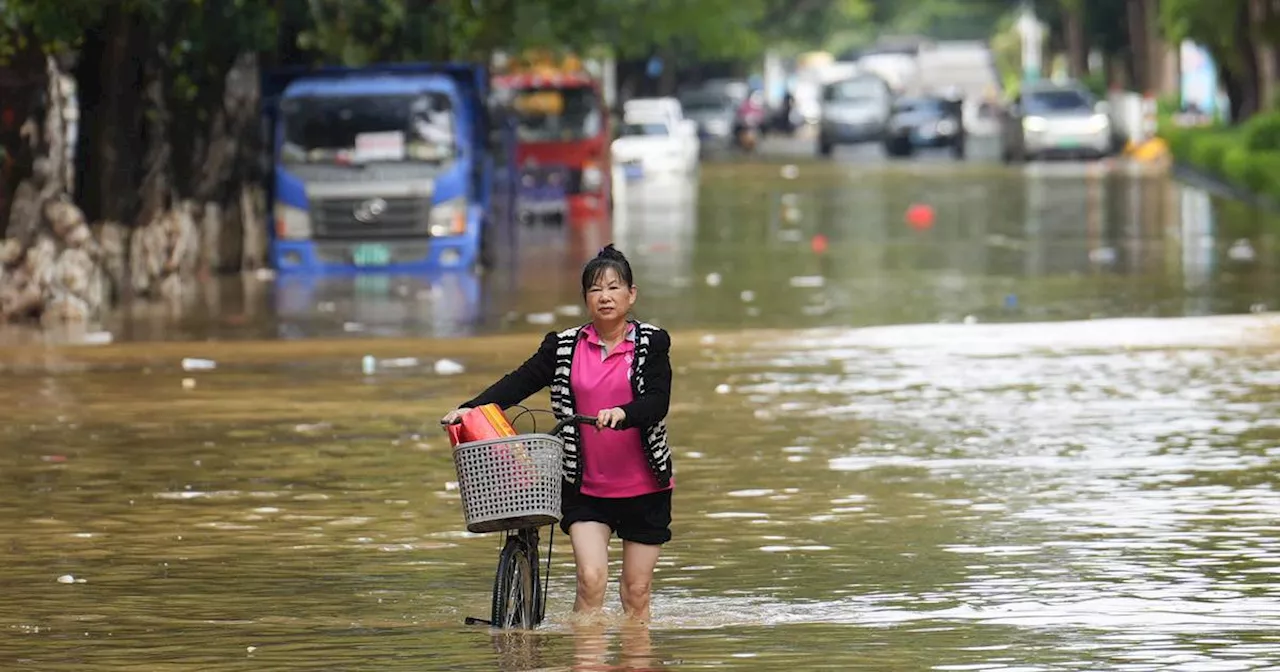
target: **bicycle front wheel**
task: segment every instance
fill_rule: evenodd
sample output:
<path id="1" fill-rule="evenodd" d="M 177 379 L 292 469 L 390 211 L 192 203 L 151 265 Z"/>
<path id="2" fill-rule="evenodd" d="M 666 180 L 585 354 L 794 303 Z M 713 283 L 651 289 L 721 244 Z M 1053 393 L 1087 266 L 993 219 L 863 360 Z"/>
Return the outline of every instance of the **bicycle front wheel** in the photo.
<path id="1" fill-rule="evenodd" d="M 530 553 L 525 542 L 518 537 L 512 536 L 507 541 L 501 554 L 494 582 L 491 617 L 491 625 L 498 628 L 528 629 L 534 627 L 535 605 L 535 579 Z"/>

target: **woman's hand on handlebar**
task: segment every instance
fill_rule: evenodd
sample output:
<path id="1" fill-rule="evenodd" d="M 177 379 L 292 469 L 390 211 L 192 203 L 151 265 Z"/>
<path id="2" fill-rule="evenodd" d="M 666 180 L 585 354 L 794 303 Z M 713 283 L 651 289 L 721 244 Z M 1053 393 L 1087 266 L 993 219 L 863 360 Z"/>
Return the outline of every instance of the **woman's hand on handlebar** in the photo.
<path id="1" fill-rule="evenodd" d="M 456 424 L 461 421 L 462 415 L 470 409 L 460 408 L 449 412 L 441 418 L 440 423 L 442 425 L 451 425 Z"/>
<path id="2" fill-rule="evenodd" d="M 626 420 L 626 413 L 620 408 L 615 407 L 600 410 L 597 415 L 595 424 L 598 429 L 609 428 L 617 428 Z"/>

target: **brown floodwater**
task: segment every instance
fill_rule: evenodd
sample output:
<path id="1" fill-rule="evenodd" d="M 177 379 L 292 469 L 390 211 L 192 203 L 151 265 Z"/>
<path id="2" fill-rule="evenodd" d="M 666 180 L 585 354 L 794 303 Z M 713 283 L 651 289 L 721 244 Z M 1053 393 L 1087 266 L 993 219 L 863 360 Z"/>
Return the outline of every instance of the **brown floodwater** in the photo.
<path id="1" fill-rule="evenodd" d="M 287 312 L 281 282 L 207 287 L 186 311 L 137 306 L 107 322 L 117 343 L 101 346 L 16 345 L 0 350 L 6 422 L 0 428 L 0 541 L 6 609 L 0 612 L 0 669 L 543 670 L 667 669 L 1072 670 L 1247 670 L 1280 662 L 1280 376 L 1280 319 L 1264 311 L 1276 292 L 1267 218 L 1156 178 L 1135 179 L 1065 164 L 1016 172 L 978 167 L 821 168 L 803 163 L 791 181 L 773 164 L 704 168 L 699 189 L 633 184 L 618 236 L 636 259 L 645 316 L 673 329 L 676 381 L 670 420 L 678 471 L 674 535 L 658 568 L 652 628 L 575 624 L 569 617 L 574 582 L 565 537 L 555 536 L 548 623 L 535 634 L 499 635 L 462 622 L 486 613 L 499 539 L 464 532 L 450 453 L 435 418 L 532 352 L 538 331 L 574 323 L 575 273 L 543 258 L 522 274 L 484 278 L 474 306 L 429 281 L 310 288 Z M 915 201 L 934 203 L 937 221 L 925 232 L 903 226 L 903 210 Z M 214 360 L 213 370 L 183 371 L 184 356 Z M 442 358 L 464 367 L 454 376 L 435 372 Z M 371 376 L 361 370 L 366 354 L 384 362 Z M 817 232 L 830 241 L 825 255 L 812 251 Z"/>

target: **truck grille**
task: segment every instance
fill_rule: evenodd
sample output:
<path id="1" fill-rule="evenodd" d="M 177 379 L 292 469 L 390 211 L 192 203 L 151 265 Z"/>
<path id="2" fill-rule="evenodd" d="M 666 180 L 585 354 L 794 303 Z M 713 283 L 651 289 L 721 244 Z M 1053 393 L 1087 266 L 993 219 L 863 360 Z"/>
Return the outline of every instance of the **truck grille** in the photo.
<path id="1" fill-rule="evenodd" d="M 582 170 L 561 165 L 526 167 L 521 172 L 521 193 L 542 195 L 555 194 L 576 194 L 581 193 Z"/>
<path id="2" fill-rule="evenodd" d="M 429 224 L 430 200 L 426 198 L 390 198 L 380 199 L 384 204 L 380 212 L 366 217 L 367 221 L 361 221 L 356 215 L 363 207 L 367 213 L 378 208 L 369 208 L 369 202 L 376 199 L 335 198 L 311 201 L 311 213 L 315 239 L 358 239 L 397 237 L 423 237 L 429 235 Z"/>

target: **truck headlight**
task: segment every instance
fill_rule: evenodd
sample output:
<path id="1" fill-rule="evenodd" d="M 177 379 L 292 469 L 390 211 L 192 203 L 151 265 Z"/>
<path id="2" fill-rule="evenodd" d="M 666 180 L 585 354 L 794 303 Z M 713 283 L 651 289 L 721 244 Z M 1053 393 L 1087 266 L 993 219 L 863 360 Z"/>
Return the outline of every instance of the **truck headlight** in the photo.
<path id="1" fill-rule="evenodd" d="M 604 176 L 599 167 L 594 164 L 588 164 L 583 168 L 581 180 L 581 186 L 582 190 L 592 192 L 600 190 L 603 185 Z"/>
<path id="2" fill-rule="evenodd" d="M 311 238 L 312 234 L 311 220 L 308 211 L 300 208 L 280 203 L 275 203 L 274 210 L 275 227 L 277 238 L 285 240 L 301 240 Z"/>
<path id="3" fill-rule="evenodd" d="M 1102 131 L 1107 129 L 1110 121 L 1108 116 L 1103 114 L 1096 114 L 1090 119 L 1089 126 L 1094 132 Z"/>
<path id="4" fill-rule="evenodd" d="M 461 235 L 466 232 L 468 203 L 463 195 L 435 205 L 431 208 L 429 216 L 429 230 L 431 236 L 437 237 Z"/>

